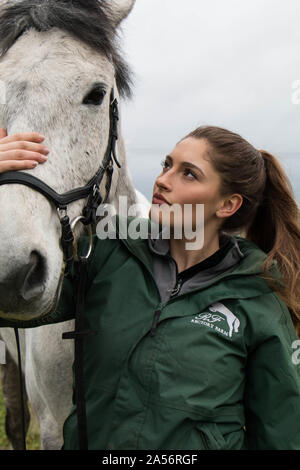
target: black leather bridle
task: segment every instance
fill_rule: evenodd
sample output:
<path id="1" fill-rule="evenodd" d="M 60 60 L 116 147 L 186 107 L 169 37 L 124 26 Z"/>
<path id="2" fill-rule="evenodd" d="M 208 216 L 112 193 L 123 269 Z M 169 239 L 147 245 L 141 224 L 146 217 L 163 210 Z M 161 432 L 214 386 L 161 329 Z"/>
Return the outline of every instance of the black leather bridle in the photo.
<path id="1" fill-rule="evenodd" d="M 113 163 L 115 162 L 120 169 L 121 167 L 116 155 L 116 143 L 118 139 L 118 124 L 119 116 L 117 99 L 114 96 L 114 90 L 112 88 L 110 98 L 110 128 L 107 148 L 100 168 L 90 181 L 83 187 L 73 189 L 63 194 L 59 194 L 44 182 L 30 174 L 19 171 L 10 171 L 0 174 L 0 185 L 11 184 L 21 184 L 31 188 L 45 196 L 49 201 L 55 205 L 58 211 L 62 231 L 61 240 L 61 246 L 63 251 L 66 268 L 67 273 L 73 261 L 73 248 L 74 238 L 69 218 L 67 214 L 67 208 L 70 203 L 88 197 L 88 201 L 83 210 L 80 218 L 82 223 L 86 225 L 96 224 L 96 213 L 99 205 L 107 202 L 109 196 L 114 168 Z M 106 193 L 103 199 L 100 192 L 100 185 L 106 173 L 107 177 L 105 188 Z"/>
<path id="2" fill-rule="evenodd" d="M 96 213 L 99 205 L 107 202 L 110 192 L 115 161 L 117 166 L 121 168 L 116 155 L 116 143 L 118 139 L 118 122 L 119 118 L 118 103 L 114 95 L 114 89 L 112 89 L 110 97 L 110 128 L 107 148 L 100 168 L 91 180 L 83 187 L 74 189 L 63 194 L 59 194 L 41 180 L 29 174 L 19 171 L 13 171 L 0 174 L 0 185 L 11 184 L 20 184 L 25 185 L 39 192 L 55 205 L 58 212 L 62 230 L 61 239 L 61 246 L 63 251 L 65 264 L 65 273 L 69 272 L 74 261 L 73 290 L 74 294 L 73 298 L 75 315 L 75 331 L 63 333 L 62 339 L 75 339 L 75 360 L 74 364 L 75 386 L 75 398 L 78 426 L 78 445 L 80 450 L 88 450 L 88 439 L 84 384 L 84 338 L 88 335 L 94 335 L 98 332 L 87 329 L 84 317 L 85 295 L 87 280 L 87 272 L 88 256 L 81 256 L 74 258 L 74 240 L 73 229 L 74 223 L 70 223 L 67 213 L 67 208 L 70 203 L 89 197 L 80 217 L 75 218 L 75 223 L 79 220 L 85 225 L 91 226 L 96 223 Z M 22 416 L 22 430 L 24 451 L 26 449 L 24 408 L 21 361 L 18 330 L 16 326 L 15 333 L 17 346 L 20 377 L 20 388 Z M 106 173 L 107 177 L 105 187 L 106 195 L 102 197 L 100 191 L 100 185 Z"/>

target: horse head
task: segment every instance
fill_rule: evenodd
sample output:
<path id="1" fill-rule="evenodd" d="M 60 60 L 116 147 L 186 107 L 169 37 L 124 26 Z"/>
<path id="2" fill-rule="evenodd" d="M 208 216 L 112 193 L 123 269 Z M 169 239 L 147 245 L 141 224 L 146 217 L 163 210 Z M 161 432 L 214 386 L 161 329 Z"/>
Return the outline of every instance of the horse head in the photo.
<path id="1" fill-rule="evenodd" d="M 0 12 L 0 79 L 5 91 L 5 104 L 0 106 L 0 125 L 6 128 L 9 135 L 24 132 L 40 132 L 46 137 L 45 144 L 51 150 L 46 163 L 26 172 L 36 177 L 61 194 L 86 185 L 99 169 L 107 148 L 110 132 L 110 105 L 112 89 L 116 99 L 130 95 L 131 87 L 130 70 L 119 53 L 117 28 L 133 7 L 134 0 L 97 1 L 93 0 L 20 0 L 3 3 Z M 0 214 L 1 226 L 0 249 L 0 317 L 28 320 L 55 311 L 64 273 L 63 255 L 60 245 L 61 228 L 56 208 L 44 195 L 29 187 L 19 184 L 7 184 L 0 187 Z M 123 140 L 120 134 L 120 121 L 118 121 L 119 137 L 117 144 L 117 153 L 121 168 L 116 168 L 113 174 L 109 202 L 115 203 L 120 195 L 127 195 L 129 205 L 136 203 L 135 193 L 127 167 Z M 80 214 L 85 204 L 83 199 L 68 204 L 68 214 L 71 220 Z M 103 178 L 99 192 L 104 193 L 107 178 Z"/>

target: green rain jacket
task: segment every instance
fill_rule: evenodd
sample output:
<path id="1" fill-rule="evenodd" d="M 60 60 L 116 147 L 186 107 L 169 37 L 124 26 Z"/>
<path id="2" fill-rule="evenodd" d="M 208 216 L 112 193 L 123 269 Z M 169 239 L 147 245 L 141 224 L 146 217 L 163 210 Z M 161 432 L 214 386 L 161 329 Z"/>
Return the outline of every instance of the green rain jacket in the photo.
<path id="1" fill-rule="evenodd" d="M 154 276 L 153 265 L 154 256 L 146 239 L 114 239 L 99 240 L 95 235 L 93 252 L 90 259 L 85 318 L 88 327 L 99 332 L 86 340 L 84 357 L 89 449 L 104 450 L 159 450 L 300 449 L 300 369 L 295 358 L 296 334 L 287 307 L 260 276 L 262 263 L 267 257 L 254 243 L 240 237 L 234 237 L 243 256 L 233 269 L 219 274 L 192 290 L 163 302 Z M 21 325 L 31 327 L 73 318 L 72 281 L 65 278 L 59 304 L 56 314 Z M 74 407 L 64 426 L 64 449 L 78 449 L 76 408 Z M 87 238 L 83 237 L 80 244 L 83 254 L 86 248 Z"/>

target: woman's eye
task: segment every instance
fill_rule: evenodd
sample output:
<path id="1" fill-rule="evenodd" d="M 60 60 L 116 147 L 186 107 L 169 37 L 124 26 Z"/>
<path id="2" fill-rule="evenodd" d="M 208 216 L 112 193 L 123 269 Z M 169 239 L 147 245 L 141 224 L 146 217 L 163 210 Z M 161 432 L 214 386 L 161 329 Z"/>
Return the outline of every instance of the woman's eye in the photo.
<path id="1" fill-rule="evenodd" d="M 161 165 L 163 168 L 163 170 L 168 169 L 169 166 L 168 163 L 164 160 L 161 161 Z"/>
<path id="2" fill-rule="evenodd" d="M 184 172 L 185 176 L 188 176 L 189 179 L 197 179 L 196 175 L 190 170 L 186 169 Z"/>

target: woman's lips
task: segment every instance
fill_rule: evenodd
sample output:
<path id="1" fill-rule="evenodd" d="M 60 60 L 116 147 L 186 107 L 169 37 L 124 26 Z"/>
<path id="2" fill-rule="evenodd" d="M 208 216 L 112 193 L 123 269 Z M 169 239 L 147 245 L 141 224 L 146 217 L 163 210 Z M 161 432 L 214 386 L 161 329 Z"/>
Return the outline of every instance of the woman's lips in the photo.
<path id="1" fill-rule="evenodd" d="M 155 193 L 152 200 L 152 204 L 160 204 L 158 205 L 166 204 L 170 205 L 169 202 L 164 199 L 163 196 L 156 194 Z"/>

